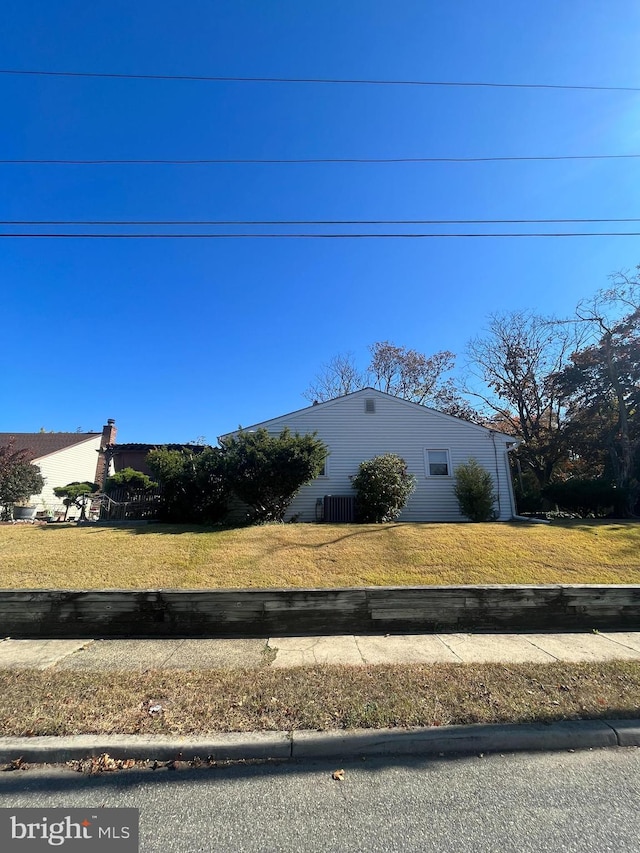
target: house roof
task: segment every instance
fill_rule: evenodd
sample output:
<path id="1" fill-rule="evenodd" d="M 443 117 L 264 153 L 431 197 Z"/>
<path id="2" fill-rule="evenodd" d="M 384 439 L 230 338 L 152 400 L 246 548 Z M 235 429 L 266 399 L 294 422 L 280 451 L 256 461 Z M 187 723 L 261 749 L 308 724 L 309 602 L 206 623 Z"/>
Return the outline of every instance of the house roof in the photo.
<path id="1" fill-rule="evenodd" d="M 151 450 L 163 448 L 170 450 L 192 450 L 197 452 L 205 448 L 205 445 L 197 445 L 186 443 L 169 443 L 157 442 L 155 443 L 133 443 L 115 444 L 113 447 L 115 453 L 122 452 L 147 452 Z"/>
<path id="2" fill-rule="evenodd" d="M 0 446 L 6 445 L 12 442 L 16 451 L 27 450 L 33 459 L 39 459 L 61 450 L 101 436 L 101 433 L 69 433 L 65 432 L 45 433 L 20 433 L 2 432 L 0 436 Z"/>
<path id="3" fill-rule="evenodd" d="M 257 429 L 282 420 L 286 418 L 296 417 L 321 408 L 334 406 L 349 398 L 361 396 L 376 396 L 392 400 L 400 405 L 411 407 L 454 422 L 463 423 L 471 429 L 478 430 L 502 436 L 509 441 L 520 442 L 511 436 L 494 429 L 470 422 L 452 415 L 441 412 L 436 409 L 395 396 L 371 387 L 367 387 L 323 402 L 317 402 L 303 408 L 235 430 L 229 433 L 223 434 L 220 438 L 236 435 L 238 432 Z"/>

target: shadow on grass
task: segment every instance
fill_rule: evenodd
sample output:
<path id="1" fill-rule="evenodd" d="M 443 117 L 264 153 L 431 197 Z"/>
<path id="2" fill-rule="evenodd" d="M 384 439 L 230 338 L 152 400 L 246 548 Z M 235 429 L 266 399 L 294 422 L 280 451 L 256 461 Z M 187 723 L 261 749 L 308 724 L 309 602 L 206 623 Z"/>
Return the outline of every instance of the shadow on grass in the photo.
<path id="1" fill-rule="evenodd" d="M 63 530 L 76 529 L 89 533 L 101 533 L 107 531 L 120 531 L 135 535 L 161 534 L 166 535 L 220 533 L 243 529 L 246 525 L 224 526 L 220 525 L 172 524 L 173 523 L 151 522 L 123 523 L 105 525 L 97 523 L 95 525 L 89 524 L 80 526 L 68 524 L 52 524 L 38 526 L 38 530 L 44 533 L 48 533 Z"/>
<path id="2" fill-rule="evenodd" d="M 219 525 L 215 526 L 195 525 L 185 525 L 154 522 L 141 524 L 95 525 L 97 526 L 84 525 L 79 529 L 92 533 L 115 530 L 125 532 L 135 536 L 144 535 L 218 534 L 230 533 L 250 528 L 254 530 L 264 529 L 289 530 L 295 525 L 283 524 L 255 525 Z M 303 541 L 292 541 L 276 546 L 272 552 L 295 548 L 318 549 L 352 538 L 384 534 L 410 525 L 406 523 L 396 523 L 383 525 L 369 524 L 357 525 L 352 523 L 347 525 L 329 524 L 311 524 L 303 526 L 329 532 L 349 531 L 331 538 L 326 539 L 321 542 L 311 543 Z M 70 530 L 71 525 L 44 525 L 38 528 L 42 532 L 47 533 L 62 529 Z"/>

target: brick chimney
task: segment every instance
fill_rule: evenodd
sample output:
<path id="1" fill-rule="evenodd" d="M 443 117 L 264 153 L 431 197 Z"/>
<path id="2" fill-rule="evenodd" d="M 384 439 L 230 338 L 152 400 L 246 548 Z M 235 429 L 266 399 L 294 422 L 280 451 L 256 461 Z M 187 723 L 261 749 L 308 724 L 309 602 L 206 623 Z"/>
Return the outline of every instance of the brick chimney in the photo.
<path id="1" fill-rule="evenodd" d="M 113 450 L 116 440 L 117 429 L 114 419 L 108 419 L 106 424 L 103 427 L 97 464 L 96 469 L 95 481 L 103 491 L 108 475 L 109 477 L 111 461 L 113 456 Z"/>

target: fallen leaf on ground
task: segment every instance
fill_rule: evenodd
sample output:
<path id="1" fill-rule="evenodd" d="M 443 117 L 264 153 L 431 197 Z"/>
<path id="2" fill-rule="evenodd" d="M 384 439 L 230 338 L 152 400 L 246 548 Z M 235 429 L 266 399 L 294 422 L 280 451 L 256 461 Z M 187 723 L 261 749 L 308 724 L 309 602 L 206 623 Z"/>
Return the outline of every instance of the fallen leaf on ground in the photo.
<path id="1" fill-rule="evenodd" d="M 344 769 L 338 769 L 340 770 L 335 770 L 332 774 L 332 779 L 338 781 L 344 781 L 344 776 L 345 772 Z"/>
<path id="2" fill-rule="evenodd" d="M 114 759 L 108 753 L 104 753 L 98 756 L 95 756 L 82 760 L 67 762 L 67 766 L 79 772 L 83 773 L 94 774 L 119 770 L 129 769 L 136 765 L 134 758 L 122 759 Z"/>

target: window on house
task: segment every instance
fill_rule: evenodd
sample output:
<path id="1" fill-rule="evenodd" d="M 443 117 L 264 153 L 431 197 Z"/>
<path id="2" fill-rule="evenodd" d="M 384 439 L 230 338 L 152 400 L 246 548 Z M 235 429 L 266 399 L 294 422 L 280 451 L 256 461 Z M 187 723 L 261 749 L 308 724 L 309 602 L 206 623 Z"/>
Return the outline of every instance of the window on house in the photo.
<path id="1" fill-rule="evenodd" d="M 449 457 L 449 451 L 445 449 L 427 449 L 425 452 L 425 459 L 427 476 L 449 476 L 451 469 Z"/>

